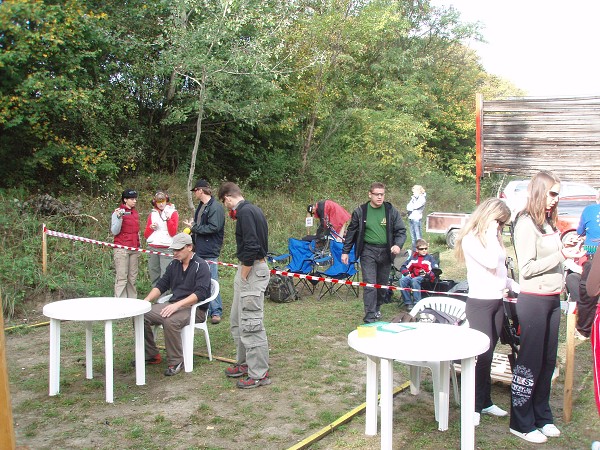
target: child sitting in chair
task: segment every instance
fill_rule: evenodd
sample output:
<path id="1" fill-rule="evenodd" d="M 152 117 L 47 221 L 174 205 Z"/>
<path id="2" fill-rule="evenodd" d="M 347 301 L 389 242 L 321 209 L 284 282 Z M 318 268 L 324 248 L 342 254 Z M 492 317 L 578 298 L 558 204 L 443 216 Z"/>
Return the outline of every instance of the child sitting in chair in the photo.
<path id="1" fill-rule="evenodd" d="M 435 275 L 433 270 L 439 268 L 435 260 L 428 252 L 428 243 L 423 239 L 416 240 L 416 251 L 405 261 L 400 270 L 404 277 L 399 280 L 399 286 L 403 288 L 413 288 L 412 292 L 407 289 L 401 290 L 405 307 L 411 308 L 421 299 L 421 285 L 423 281 L 435 281 Z"/>

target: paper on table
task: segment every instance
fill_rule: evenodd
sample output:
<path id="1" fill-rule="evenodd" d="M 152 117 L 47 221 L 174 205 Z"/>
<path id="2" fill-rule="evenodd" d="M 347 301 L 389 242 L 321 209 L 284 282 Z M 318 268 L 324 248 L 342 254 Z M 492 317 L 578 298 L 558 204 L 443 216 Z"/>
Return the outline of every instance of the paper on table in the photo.
<path id="1" fill-rule="evenodd" d="M 389 323 L 385 324 L 382 324 L 376 328 L 379 331 L 381 331 L 393 333 L 397 333 L 410 330 L 414 330 L 415 328 L 416 327 L 410 325 L 399 323 Z"/>

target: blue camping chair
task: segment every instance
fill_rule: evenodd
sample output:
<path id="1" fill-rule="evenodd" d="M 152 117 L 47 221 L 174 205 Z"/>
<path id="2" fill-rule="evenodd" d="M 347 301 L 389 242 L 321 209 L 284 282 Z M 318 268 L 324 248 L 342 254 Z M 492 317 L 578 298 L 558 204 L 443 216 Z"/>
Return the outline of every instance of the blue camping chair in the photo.
<path id="1" fill-rule="evenodd" d="M 329 248 L 331 253 L 332 262 L 329 268 L 323 271 L 316 271 L 318 276 L 344 280 L 356 281 L 358 277 L 358 270 L 357 266 L 358 262 L 356 261 L 354 245 L 349 253 L 348 264 L 343 264 L 341 259 L 343 243 L 331 240 L 329 244 Z M 336 284 L 326 282 L 322 285 L 319 298 L 322 298 L 326 293 L 339 295 L 337 296 L 341 298 L 339 291 L 344 286 L 349 287 L 355 296 L 358 297 L 358 286 L 343 284 Z"/>
<path id="2" fill-rule="evenodd" d="M 315 253 L 315 246 L 314 241 L 301 240 L 293 238 L 289 238 L 288 243 L 288 253 L 276 256 L 269 256 L 269 260 L 272 264 L 281 266 L 282 263 L 287 261 L 287 266 L 284 267 L 283 270 L 304 275 L 315 275 L 315 265 L 319 263 L 323 264 L 325 260 L 329 261 L 330 257 L 324 257 L 319 253 Z M 304 278 L 294 278 L 296 288 L 300 285 L 307 288 L 312 295 L 318 281 L 308 280 Z"/>

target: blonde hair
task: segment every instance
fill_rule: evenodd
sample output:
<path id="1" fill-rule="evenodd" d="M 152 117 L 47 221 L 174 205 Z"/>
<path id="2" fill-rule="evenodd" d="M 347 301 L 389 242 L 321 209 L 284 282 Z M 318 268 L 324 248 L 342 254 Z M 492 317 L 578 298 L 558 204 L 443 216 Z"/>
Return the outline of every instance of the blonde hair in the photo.
<path id="1" fill-rule="evenodd" d="M 536 226 L 542 233 L 544 223 L 548 223 L 556 232 L 556 226 L 558 214 L 556 206 L 548 212 L 546 208 L 548 192 L 554 184 L 560 184 L 560 180 L 557 175 L 549 171 L 540 171 L 532 178 L 528 186 L 528 197 L 526 205 L 523 211 L 517 215 L 515 222 L 524 213 L 528 215 Z"/>
<path id="2" fill-rule="evenodd" d="M 425 193 L 425 189 L 420 185 L 414 185 L 412 188 L 413 192 L 414 190 L 418 190 L 419 194 L 423 194 Z"/>
<path id="3" fill-rule="evenodd" d="M 503 224 L 507 222 L 511 217 L 511 213 L 509 208 L 503 200 L 496 198 L 488 198 L 481 203 L 470 216 L 466 224 L 460 231 L 455 246 L 455 255 L 459 261 L 464 261 L 464 255 L 462 247 L 462 240 L 467 234 L 471 233 L 478 238 L 484 247 L 488 247 L 485 237 L 487 229 L 492 221 L 497 221 Z M 500 226 L 497 235 L 498 241 L 504 249 Z"/>

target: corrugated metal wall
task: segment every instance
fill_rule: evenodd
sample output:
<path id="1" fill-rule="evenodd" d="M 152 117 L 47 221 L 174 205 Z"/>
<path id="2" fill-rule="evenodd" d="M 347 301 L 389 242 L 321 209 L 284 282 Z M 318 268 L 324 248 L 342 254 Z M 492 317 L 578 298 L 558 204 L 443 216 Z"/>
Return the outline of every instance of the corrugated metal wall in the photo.
<path id="1" fill-rule="evenodd" d="M 482 111 L 482 131 L 481 135 L 483 172 L 505 173 L 529 177 L 541 170 L 552 170 L 564 180 L 584 182 L 600 188 L 600 97 L 564 98 L 530 98 L 526 97 L 492 101 L 483 100 Z"/>

